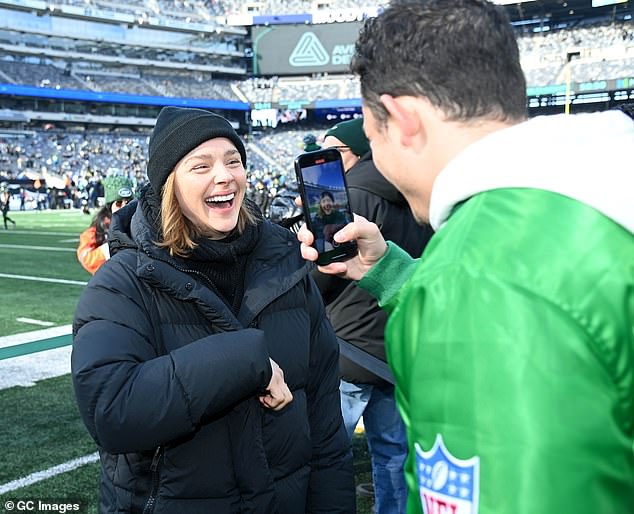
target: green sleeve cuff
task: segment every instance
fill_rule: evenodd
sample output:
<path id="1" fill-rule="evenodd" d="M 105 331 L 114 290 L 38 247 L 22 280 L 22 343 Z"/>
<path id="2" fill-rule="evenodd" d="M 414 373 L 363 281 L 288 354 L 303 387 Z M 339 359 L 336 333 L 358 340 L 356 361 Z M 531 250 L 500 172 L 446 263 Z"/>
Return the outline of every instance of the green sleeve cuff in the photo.
<path id="1" fill-rule="evenodd" d="M 367 291 L 378 300 L 380 306 L 390 312 L 396 305 L 399 290 L 412 275 L 419 259 L 414 259 L 406 252 L 393 242 L 387 241 L 388 249 L 384 255 L 366 274 L 358 283 L 359 287 Z"/>

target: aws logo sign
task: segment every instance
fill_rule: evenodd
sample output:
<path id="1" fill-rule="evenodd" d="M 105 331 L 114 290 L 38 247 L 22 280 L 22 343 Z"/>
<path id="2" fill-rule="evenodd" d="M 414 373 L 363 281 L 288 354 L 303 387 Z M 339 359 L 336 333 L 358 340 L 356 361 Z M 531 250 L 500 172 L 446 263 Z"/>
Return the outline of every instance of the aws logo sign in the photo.
<path id="1" fill-rule="evenodd" d="M 349 65 L 354 49 L 354 44 L 340 45 L 335 45 L 330 55 L 314 32 L 304 32 L 289 57 L 289 64 L 294 67 L 304 67 L 323 66 L 331 63 L 334 65 Z"/>

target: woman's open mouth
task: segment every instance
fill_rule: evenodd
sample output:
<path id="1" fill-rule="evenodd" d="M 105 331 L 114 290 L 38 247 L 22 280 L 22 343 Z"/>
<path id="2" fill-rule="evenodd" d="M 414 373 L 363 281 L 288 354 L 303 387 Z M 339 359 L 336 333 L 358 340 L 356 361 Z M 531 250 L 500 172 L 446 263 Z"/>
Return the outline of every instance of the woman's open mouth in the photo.
<path id="1" fill-rule="evenodd" d="M 234 202 L 235 197 L 235 193 L 228 193 L 230 194 L 212 196 L 205 198 L 205 203 L 210 207 L 216 209 L 227 209 L 232 207 Z"/>

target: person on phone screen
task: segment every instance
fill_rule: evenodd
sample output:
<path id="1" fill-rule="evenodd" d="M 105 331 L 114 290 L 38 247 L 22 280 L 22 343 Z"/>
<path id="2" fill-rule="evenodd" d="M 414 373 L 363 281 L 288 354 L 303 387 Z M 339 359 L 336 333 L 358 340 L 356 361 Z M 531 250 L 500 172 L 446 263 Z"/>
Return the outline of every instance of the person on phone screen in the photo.
<path id="1" fill-rule="evenodd" d="M 344 212 L 339 209 L 335 202 L 334 195 L 329 190 L 323 190 L 320 195 L 317 210 L 311 217 L 312 227 L 316 235 L 316 248 L 321 252 L 332 250 L 334 247 L 333 235 L 345 225 L 348 221 Z"/>
<path id="2" fill-rule="evenodd" d="M 407 513 L 454 512 L 501 514 L 632 512 L 634 501 L 634 293 L 634 178 L 630 148 L 634 148 L 634 121 L 622 110 L 527 118 L 526 84 L 515 34 L 504 7 L 484 0 L 406 0 L 392 3 L 378 17 L 365 20 L 350 67 L 360 80 L 365 133 L 370 140 L 376 167 L 403 194 L 419 222 L 429 221 L 436 231 L 419 260 L 383 238 L 378 227 L 360 216 L 334 236 L 339 243 L 355 239 L 359 252 L 354 258 L 319 268 L 324 272 L 346 276 L 374 295 L 389 313 L 386 334 L 387 358 L 396 379 L 396 396 L 408 433 L 409 455 L 405 467 L 409 492 Z M 298 233 L 306 259 L 317 259 L 312 236 L 305 227 Z"/>
<path id="3" fill-rule="evenodd" d="M 325 315 L 323 302 L 293 233 L 264 219 L 253 203 L 246 199 L 245 146 L 228 120 L 203 109 L 165 107 L 160 111 L 149 142 L 148 185 L 140 191 L 139 198 L 114 215 L 109 239 L 112 256 L 89 282 L 78 303 L 73 326 L 72 379 L 82 419 L 101 451 L 101 512 L 208 513 L 346 514 L 355 512 L 355 496 L 350 443 L 345 432 L 340 408 L 337 338 Z"/>

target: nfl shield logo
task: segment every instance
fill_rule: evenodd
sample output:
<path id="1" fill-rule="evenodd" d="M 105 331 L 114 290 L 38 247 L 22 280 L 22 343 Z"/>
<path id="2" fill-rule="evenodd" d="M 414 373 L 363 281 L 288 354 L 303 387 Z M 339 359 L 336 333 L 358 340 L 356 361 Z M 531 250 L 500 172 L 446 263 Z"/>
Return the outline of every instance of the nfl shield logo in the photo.
<path id="1" fill-rule="evenodd" d="M 445 446 L 441 435 L 437 434 L 434 444 L 430 450 L 426 452 L 415 442 L 417 471 L 420 495 L 424 514 L 477 514 L 478 510 L 479 482 L 479 457 L 475 456 L 467 460 L 461 460 L 451 455 Z"/>

